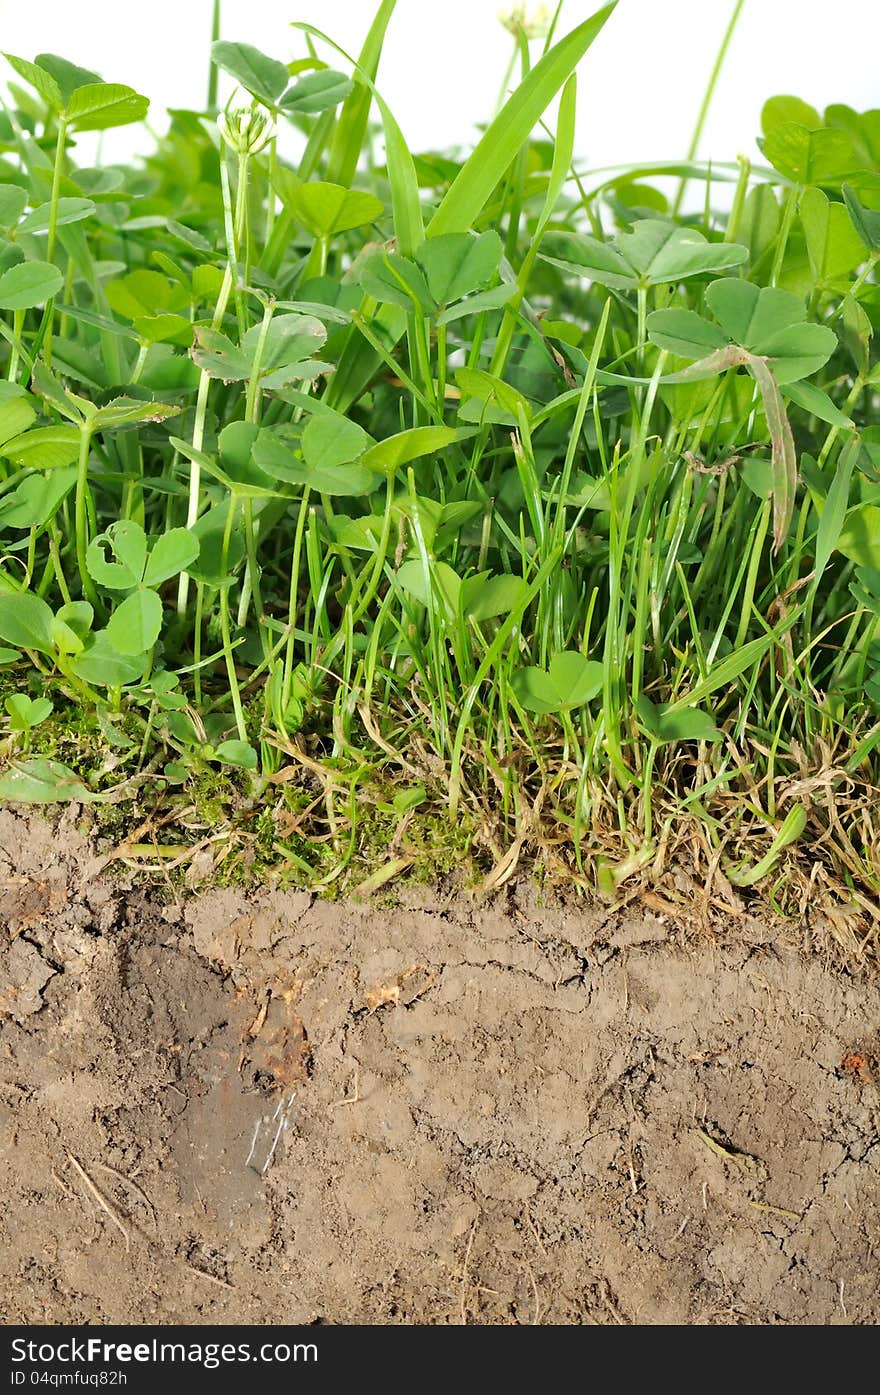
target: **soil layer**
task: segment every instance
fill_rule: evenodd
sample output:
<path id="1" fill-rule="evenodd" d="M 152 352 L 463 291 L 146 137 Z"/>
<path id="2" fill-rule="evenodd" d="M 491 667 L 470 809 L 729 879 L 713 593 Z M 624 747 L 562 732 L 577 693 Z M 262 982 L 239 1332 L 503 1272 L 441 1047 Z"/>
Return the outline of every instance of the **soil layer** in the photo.
<path id="1" fill-rule="evenodd" d="M 634 909 L 544 906 L 521 884 L 490 906 L 453 894 L 404 893 L 395 905 L 323 903 L 302 892 L 215 890 L 183 898 L 133 875 L 112 881 L 75 827 L 0 813 L 0 1315 L 7 1323 L 824 1323 L 880 1321 L 880 1094 L 877 1067 L 880 1008 L 875 979 L 785 947 L 777 922 L 739 916 L 733 934 L 687 931 L 661 916 Z"/>

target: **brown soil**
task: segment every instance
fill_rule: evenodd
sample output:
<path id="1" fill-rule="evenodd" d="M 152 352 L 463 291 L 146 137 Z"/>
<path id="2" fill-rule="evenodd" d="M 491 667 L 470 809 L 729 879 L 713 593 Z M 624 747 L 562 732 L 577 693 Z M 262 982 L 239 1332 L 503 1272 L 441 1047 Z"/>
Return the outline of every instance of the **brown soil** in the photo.
<path id="1" fill-rule="evenodd" d="M 322 903 L 304 893 L 213 891 L 179 904 L 159 887 L 107 880 L 73 829 L 0 812 L 0 1312 L 6 1322 L 712 1323 L 871 1323 L 880 1319 L 880 1108 L 877 983 L 781 946 L 779 926 L 742 917 L 731 935 L 684 933 L 662 918 L 629 911 L 542 908 L 521 887 L 490 908 L 459 897 L 407 897 L 393 908 Z"/>

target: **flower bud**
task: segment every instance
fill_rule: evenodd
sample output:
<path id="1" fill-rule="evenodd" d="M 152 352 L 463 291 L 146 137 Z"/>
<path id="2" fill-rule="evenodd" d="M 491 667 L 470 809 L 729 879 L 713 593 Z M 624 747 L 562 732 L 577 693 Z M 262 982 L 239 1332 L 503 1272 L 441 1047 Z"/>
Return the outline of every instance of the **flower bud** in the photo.
<path id="1" fill-rule="evenodd" d="M 220 114 L 217 121 L 218 129 L 223 140 L 236 154 L 249 156 L 257 154 L 266 147 L 275 134 L 275 125 L 269 113 L 264 109 L 255 104 L 250 107 L 227 110 Z"/>
<path id="2" fill-rule="evenodd" d="M 515 37 L 522 31 L 528 40 L 545 38 L 549 31 L 553 15 L 553 7 L 547 3 L 538 3 L 528 4 L 523 0 L 503 6 L 498 11 L 498 18 L 506 29 Z"/>

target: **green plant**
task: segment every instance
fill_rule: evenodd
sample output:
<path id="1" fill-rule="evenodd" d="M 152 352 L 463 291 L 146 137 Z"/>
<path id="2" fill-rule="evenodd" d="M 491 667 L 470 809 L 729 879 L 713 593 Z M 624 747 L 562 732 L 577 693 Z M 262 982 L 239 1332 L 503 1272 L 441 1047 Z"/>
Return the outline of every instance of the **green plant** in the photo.
<path id="1" fill-rule="evenodd" d="M 702 163 L 695 154 L 717 64 L 686 161 L 592 176 L 574 156 L 577 68 L 612 17 L 613 4 L 557 39 L 558 9 L 541 53 L 512 19 L 520 81 L 472 152 L 412 152 L 380 93 L 379 60 L 395 0 L 383 0 L 357 60 L 308 25 L 294 28 L 300 55 L 289 62 L 219 38 L 213 45 L 209 112 L 175 110 L 168 132 L 142 161 L 95 170 L 77 164 L 76 133 L 142 118 L 146 99 L 50 55 L 9 60 L 17 77 L 0 121 L 0 663 L 86 711 L 172 806 L 220 763 L 277 828 L 276 851 L 311 868 L 274 795 L 299 773 L 316 788 L 303 807 L 322 820 L 318 881 L 330 886 L 357 857 L 358 833 L 379 806 L 406 832 L 418 819 L 466 818 L 489 861 L 510 869 L 530 839 L 561 874 L 582 878 L 594 862 L 603 887 L 662 866 L 686 835 L 701 873 L 747 886 L 796 863 L 809 838 L 838 884 L 877 893 L 876 826 L 865 810 L 880 770 L 880 461 L 877 262 L 880 257 L 880 132 L 876 114 L 773 97 L 763 109 L 763 166 Z M 6 705 L 18 745 L 0 789 L 7 799 L 105 798 L 66 764 L 26 748 L 48 700 L 13 696 Z M 217 69 L 239 85 L 226 110 L 216 109 Z M 383 786 L 400 776 L 419 798 L 389 802 Z M 278 148 L 285 124 L 301 136 L 295 161 Z M 372 109 L 382 121 L 384 157 L 373 148 Z M 683 194 L 701 185 L 701 211 L 688 212 Z M 542 123 L 558 95 L 555 133 Z"/>

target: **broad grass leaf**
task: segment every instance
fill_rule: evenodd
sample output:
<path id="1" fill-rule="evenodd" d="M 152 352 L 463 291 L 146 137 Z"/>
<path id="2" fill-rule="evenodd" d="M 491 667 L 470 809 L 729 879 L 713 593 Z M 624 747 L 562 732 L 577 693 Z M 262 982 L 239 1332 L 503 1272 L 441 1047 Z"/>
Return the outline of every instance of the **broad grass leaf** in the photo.
<path id="1" fill-rule="evenodd" d="M 46 53 L 39 53 L 35 58 L 36 65 L 52 76 L 58 85 L 64 105 L 68 104 L 73 93 L 80 87 L 101 82 L 100 74 L 78 66 L 57 55 Z"/>
<path id="2" fill-rule="evenodd" d="M 195 448 L 188 442 L 176 437 L 170 438 L 174 449 L 199 466 L 205 474 L 217 480 L 238 498 L 263 499 L 280 497 L 280 492 L 274 481 L 253 462 L 252 448 L 260 429 L 258 425 L 241 421 L 228 423 L 219 436 L 220 464 L 214 456 Z"/>
<path id="3" fill-rule="evenodd" d="M 178 406 L 151 401 L 143 402 L 128 397 L 119 397 L 112 400 L 95 412 L 92 418 L 93 429 L 104 433 L 146 423 L 159 423 L 179 414 L 182 409 Z"/>
<path id="4" fill-rule="evenodd" d="M 51 73 L 41 66 L 11 54 L 4 52 L 4 56 L 14 71 L 38 92 L 52 112 L 57 113 L 61 111 L 64 105 L 64 99 L 60 86 Z"/>
<path id="5" fill-rule="evenodd" d="M 74 485 L 77 471 L 74 467 L 55 471 L 47 477 L 40 474 L 30 475 L 9 494 L 0 499 L 0 530 L 7 528 L 42 528 L 56 513 L 61 504 Z"/>
<path id="6" fill-rule="evenodd" d="M 826 184 L 836 185 L 857 171 L 859 165 L 851 139 L 845 132 L 826 128 L 810 129 L 791 120 L 774 126 L 770 133 L 759 142 L 766 159 L 785 177 L 800 185 Z"/>
<path id="7" fill-rule="evenodd" d="M 769 359 L 777 384 L 783 386 L 812 374 L 824 365 L 837 347 L 837 339 L 833 330 L 828 326 L 809 323 L 802 323 L 782 330 L 764 340 L 761 353 Z"/>
<path id="8" fill-rule="evenodd" d="M 71 128 L 80 131 L 98 131 L 117 127 L 144 120 L 149 108 L 149 99 L 126 85 L 95 83 L 79 87 L 74 91 L 67 105 L 67 114 Z"/>
<path id="9" fill-rule="evenodd" d="M 820 188 L 811 187 L 804 190 L 800 202 L 800 213 L 810 264 L 815 281 L 824 286 L 849 278 L 850 273 L 864 261 L 864 247 L 861 235 L 854 225 L 847 207 L 840 203 L 832 203 Z M 880 215 L 876 216 L 880 226 Z"/>
<path id="10" fill-rule="evenodd" d="M 63 648 L 58 637 L 59 627 L 63 628 L 69 643 L 71 636 L 74 642 L 67 652 L 79 652 L 90 632 L 94 619 L 94 610 L 89 602 L 81 600 L 64 604 L 56 611 L 53 621 L 53 638 L 57 648 Z"/>
<path id="11" fill-rule="evenodd" d="M 138 317 L 154 315 L 161 311 L 184 308 L 187 304 L 188 296 L 185 286 L 173 286 L 168 277 L 156 271 L 141 268 L 112 281 L 105 287 L 105 295 L 112 309 L 126 319 L 133 320 Z"/>
<path id="12" fill-rule="evenodd" d="M 417 264 L 395 252 L 379 251 L 365 258 L 360 268 L 359 275 L 360 284 L 365 293 L 380 303 L 398 306 L 409 313 L 418 312 L 429 314 L 436 308 L 423 273 Z"/>
<path id="13" fill-rule="evenodd" d="M 469 315 L 480 313 L 486 310 L 498 309 L 507 304 L 520 294 L 519 286 L 514 282 L 505 282 L 486 290 L 469 296 L 444 310 L 436 316 L 437 325 L 449 325 Z"/>
<path id="14" fill-rule="evenodd" d="M 2 444 L 14 438 L 27 430 L 36 417 L 36 413 L 24 392 L 18 395 L 11 396 L 5 400 L 0 400 L 0 455 L 3 455 Z"/>
<path id="15" fill-rule="evenodd" d="M 731 341 L 744 346 L 752 352 L 763 352 L 762 345 L 766 338 L 778 331 L 803 322 L 805 318 L 804 304 L 800 297 L 790 292 L 774 288 L 758 287 L 749 282 L 730 278 L 713 281 L 706 289 L 704 301 Z"/>
<path id="16" fill-rule="evenodd" d="M 508 574 L 492 575 L 487 572 L 467 578 L 462 584 L 461 595 L 462 611 L 468 618 L 479 622 L 509 614 L 517 605 L 528 588 L 526 582 L 520 577 Z"/>
<path id="17" fill-rule="evenodd" d="M 289 313 L 274 316 L 266 334 L 260 365 L 260 373 L 265 385 L 271 375 L 277 375 L 280 370 L 297 368 L 297 376 L 308 376 L 308 370 L 299 373 L 300 366 L 323 345 L 327 338 L 327 330 L 320 320 L 313 316 Z M 261 336 L 261 325 L 255 325 L 245 333 L 241 343 L 241 352 L 248 364 L 248 377 L 252 369 Z"/>
<path id="18" fill-rule="evenodd" d="M 826 107 L 824 113 L 824 124 L 831 128 L 843 130 L 850 136 L 860 164 L 867 170 L 880 168 L 880 110 L 874 109 L 860 113 L 843 103 L 835 103 Z"/>
<path id="19" fill-rule="evenodd" d="M 379 93 L 373 91 L 383 122 L 386 166 L 391 195 L 392 213 L 395 238 L 401 254 L 411 257 L 423 241 L 425 236 L 418 180 L 412 155 L 395 118 Z"/>
<path id="20" fill-rule="evenodd" d="M 848 510 L 844 523 L 837 536 L 835 549 L 858 566 L 875 570 L 880 569 L 880 506 L 861 502 Z M 823 521 L 826 504 L 821 504 Z"/>
<path id="21" fill-rule="evenodd" d="M 774 134 L 783 126 L 790 123 L 800 124 L 810 130 L 817 130 L 824 124 L 817 109 L 796 96 L 782 94 L 771 97 L 764 103 L 760 118 L 762 134 L 765 138 Z"/>
<path id="22" fill-rule="evenodd" d="M 222 461 L 225 468 L 240 469 L 246 467 L 251 460 L 252 448 L 260 429 L 256 423 L 235 420 L 222 429 L 218 438 L 218 445 Z"/>
<path id="23" fill-rule="evenodd" d="M 873 252 L 880 250 L 880 212 L 867 207 L 861 202 L 856 193 L 849 184 L 843 184 L 842 193 L 851 222 L 859 238 L 866 248 Z"/>
<path id="24" fill-rule="evenodd" d="M 258 434 L 253 453 L 255 462 L 270 478 L 292 484 L 307 486 L 319 493 L 330 496 L 359 497 L 373 492 L 382 482 L 379 476 L 359 463 L 313 466 L 307 463 L 291 441 L 285 439 L 283 433 L 266 427 Z"/>
<path id="25" fill-rule="evenodd" d="M 96 797 L 70 768 L 60 762 L 41 757 L 15 763 L 0 776 L 0 800 L 35 804 L 67 801 L 92 802 Z"/>
<path id="26" fill-rule="evenodd" d="M 441 450 L 453 443 L 460 436 L 456 428 L 441 426 L 426 426 L 412 428 L 387 438 L 370 447 L 361 457 L 361 463 L 372 470 L 392 475 L 403 466 L 414 460 Z"/>
<path id="27" fill-rule="evenodd" d="M 619 234 L 616 240 L 617 249 L 637 273 L 639 284 L 649 286 L 678 281 L 696 275 L 735 267 L 748 260 L 748 249 L 735 243 L 709 243 L 697 229 L 676 226 L 662 220 L 640 220 L 634 224 L 632 232 Z"/>
<path id="28" fill-rule="evenodd" d="M 26 693 L 10 694 L 5 701 L 5 706 L 10 719 L 9 724 L 11 731 L 27 732 L 47 719 L 53 711 L 53 702 L 46 698 L 31 699 Z"/>
<path id="29" fill-rule="evenodd" d="M 42 471 L 63 468 L 77 459 L 80 445 L 80 431 L 74 426 L 59 425 L 32 429 L 6 442 L 0 449 L 0 453 L 22 468 Z"/>
<path id="30" fill-rule="evenodd" d="M 854 423 L 836 405 L 827 393 L 811 382 L 792 382 L 784 385 L 783 395 L 786 399 L 806 412 L 829 425 L 842 429 L 851 429 Z"/>
<path id="31" fill-rule="evenodd" d="M 657 347 L 686 358 L 699 359 L 728 343 L 727 337 L 721 329 L 693 311 L 682 309 L 672 308 L 655 311 L 648 315 L 646 323 L 649 338 Z"/>
<path id="32" fill-rule="evenodd" d="M 631 266 L 613 246 L 590 236 L 565 233 L 550 233 L 545 237 L 543 245 L 547 250 L 540 254 L 541 259 L 565 272 L 585 278 L 612 289 L 632 290 L 638 286 L 638 278 Z"/>
<path id="33" fill-rule="evenodd" d="M 136 317 L 132 322 L 133 327 L 140 339 L 148 344 L 165 343 L 172 343 L 187 347 L 193 343 L 194 334 L 191 321 L 186 316 L 170 313 Z"/>
<path id="34" fill-rule="evenodd" d="M 279 99 L 279 105 L 286 113 L 316 114 L 334 107 L 347 98 L 354 88 L 354 83 L 342 73 L 331 69 L 326 69 L 304 75 Z"/>
<path id="35" fill-rule="evenodd" d="M 724 870 L 728 878 L 735 886 L 746 887 L 754 885 L 770 872 L 775 865 L 781 852 L 788 846 L 800 838 L 807 825 L 808 813 L 805 805 L 798 803 L 790 808 L 767 853 L 759 862 L 749 867 L 744 863 L 736 867 L 728 866 Z"/>
<path id="36" fill-rule="evenodd" d="M 522 413 L 527 419 L 532 415 L 527 399 L 516 388 L 482 369 L 461 368 L 455 372 L 455 381 L 464 396 L 492 405 L 496 405 L 509 415 L 514 424 Z"/>
<path id="37" fill-rule="evenodd" d="M 772 649 L 780 635 L 784 634 L 795 622 L 797 614 L 793 613 L 769 634 L 762 635 L 734 650 L 714 665 L 706 677 L 695 684 L 688 694 L 665 706 L 666 713 L 690 708 L 721 688 L 726 688 L 737 678 L 756 664 Z"/>
<path id="38" fill-rule="evenodd" d="M 771 184 L 762 183 L 754 185 L 746 197 L 737 230 L 738 240 L 748 247 L 752 266 L 758 262 L 775 242 L 780 229 L 782 216 L 776 193 Z"/>
<path id="39" fill-rule="evenodd" d="M 250 44 L 218 40 L 212 44 L 211 53 L 212 61 L 228 73 L 247 91 L 270 106 L 275 105 L 289 83 L 289 73 L 285 64 L 266 55 Z"/>
<path id="40" fill-rule="evenodd" d="M 536 248 L 544 233 L 570 176 L 575 144 L 577 104 L 577 73 L 573 72 L 564 85 L 559 102 L 552 162 L 544 202 L 534 233 L 534 244 Z"/>
<path id="41" fill-rule="evenodd" d="M 475 237 L 465 234 L 451 234 L 435 237 L 423 243 L 416 253 L 416 259 L 425 275 L 431 296 L 438 306 L 445 306 L 485 287 L 499 269 L 503 249 L 500 237 L 493 229 Z"/>
<path id="42" fill-rule="evenodd" d="M 143 578 L 147 557 L 147 541 L 145 533 L 137 522 L 123 519 L 114 523 L 104 532 L 96 536 L 89 544 L 86 554 L 86 565 L 92 579 L 111 590 L 128 590 L 139 585 Z M 108 551 L 116 560 L 108 561 Z"/>
<path id="43" fill-rule="evenodd" d="M 433 561 L 428 574 L 421 559 L 411 559 L 403 563 L 397 570 L 395 579 L 401 589 L 421 604 L 434 611 L 439 601 L 447 620 L 452 620 L 459 614 L 459 601 L 462 582 L 457 573 L 447 564 L 441 561 Z"/>
<path id="44" fill-rule="evenodd" d="M 63 286 L 63 276 L 55 266 L 43 261 L 23 262 L 0 275 L 0 309 L 16 311 L 31 308 L 51 300 Z"/>
<path id="45" fill-rule="evenodd" d="M 841 315 L 844 342 L 860 376 L 867 378 L 870 371 L 870 352 L 874 329 L 873 322 L 864 308 L 852 294 L 848 294 L 843 297 L 841 304 Z"/>
<path id="46" fill-rule="evenodd" d="M 192 352 L 192 357 L 195 362 L 209 377 L 221 379 L 225 382 L 242 381 L 249 377 L 251 370 L 251 363 L 247 355 L 230 341 L 227 336 L 221 332 L 205 326 L 195 326 L 195 342 Z"/>
<path id="47" fill-rule="evenodd" d="M 723 735 L 715 725 L 710 714 L 695 706 L 655 705 L 642 693 L 636 704 L 638 716 L 653 740 L 659 744 L 691 740 L 706 741 L 717 741 Z"/>
<path id="48" fill-rule="evenodd" d="M 216 504 L 200 516 L 192 530 L 199 542 L 199 556 L 188 568 L 191 577 L 213 587 L 224 587 L 230 585 L 245 553 L 245 542 L 240 529 L 233 528 L 230 534 L 226 566 L 223 565 L 223 542 L 229 508 L 233 506 L 231 500 L 220 504 Z"/>
<path id="49" fill-rule="evenodd" d="M 81 652 L 71 660 L 70 667 L 79 678 L 91 685 L 101 687 L 118 687 L 137 682 L 143 677 L 148 658 L 146 653 L 134 655 L 123 652 L 113 644 L 105 629 L 89 637 Z"/>
<path id="50" fill-rule="evenodd" d="M 124 599 L 111 615 L 106 628 L 106 637 L 109 644 L 120 653 L 126 655 L 143 655 L 155 645 L 161 631 L 163 611 L 161 599 L 155 591 L 148 589 L 139 589 Z"/>
<path id="51" fill-rule="evenodd" d="M 427 227 L 427 237 L 466 231 L 475 223 L 491 195 L 550 104 L 599 34 L 616 7 L 616 0 L 598 11 L 555 44 L 535 65 L 488 127 L 473 152 L 463 165 Z"/>
<path id="52" fill-rule="evenodd" d="M 356 423 L 336 412 L 314 415 L 307 423 L 302 434 L 302 450 L 307 466 L 317 470 L 330 469 L 356 460 L 375 443 L 373 438 Z"/>
<path id="53" fill-rule="evenodd" d="M 27 649 L 49 655 L 53 653 L 52 630 L 53 612 L 47 603 L 39 597 L 29 592 L 1 592 L 0 597 L 0 638 L 19 649 Z"/>
<path id="54" fill-rule="evenodd" d="M 558 713 L 586 705 L 603 689 L 604 669 L 601 663 L 588 659 L 578 651 L 563 651 L 554 655 L 547 671 L 535 666 L 517 670 L 512 675 L 512 688 L 517 699 L 527 710 L 542 714 Z"/>
<path id="55" fill-rule="evenodd" d="M 288 204 L 295 217 L 315 237 L 324 238 L 357 228 L 374 221 L 384 214 L 384 205 L 375 195 L 326 182 L 303 183 L 291 194 Z"/>
<path id="56" fill-rule="evenodd" d="M 188 570 L 196 560 L 199 554 L 199 538 L 190 530 L 183 527 L 176 527 L 160 535 L 152 545 L 142 577 L 144 587 L 157 587 L 182 571 Z"/>
<path id="57" fill-rule="evenodd" d="M 27 191 L 16 185 L 10 184 L 0 186 L 0 227 L 8 229 L 18 222 L 28 201 Z"/>
<path id="58" fill-rule="evenodd" d="M 257 752 L 250 743 L 240 740 L 232 739 L 220 743 L 214 750 L 212 758 L 228 765 L 253 771 L 258 768 L 259 761 Z"/>
<path id="59" fill-rule="evenodd" d="M 832 481 L 827 493 L 817 532 L 815 559 L 813 573 L 813 584 L 816 588 L 832 554 L 839 545 L 848 509 L 850 489 L 853 470 L 861 449 L 861 442 L 855 434 L 841 452 Z"/>
<path id="60" fill-rule="evenodd" d="M 63 197 L 58 200 L 56 222 L 56 226 L 65 226 L 91 217 L 96 211 L 96 204 L 89 199 L 74 197 Z M 18 234 L 40 235 L 48 232 L 51 216 L 51 203 L 45 202 L 32 210 L 21 222 L 16 230 Z"/>
<path id="61" fill-rule="evenodd" d="M 396 0 L 382 0 L 376 11 L 358 58 L 353 89 L 346 99 L 337 119 L 329 146 L 327 160 L 327 179 L 349 188 L 354 179 L 367 130 L 373 93 L 364 78 L 375 82 L 387 27 L 396 5 Z"/>

